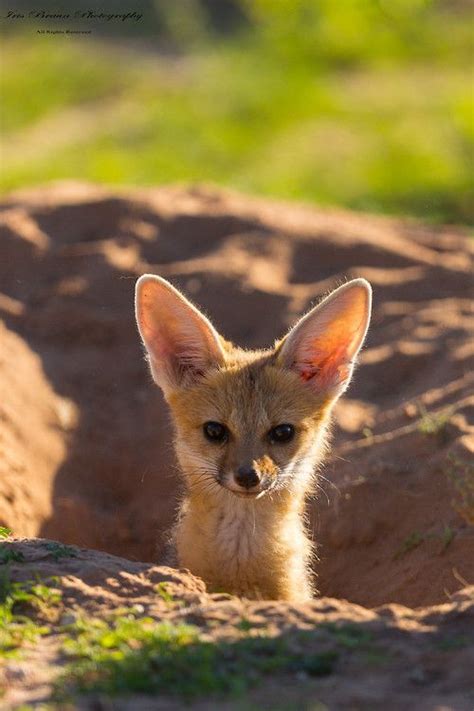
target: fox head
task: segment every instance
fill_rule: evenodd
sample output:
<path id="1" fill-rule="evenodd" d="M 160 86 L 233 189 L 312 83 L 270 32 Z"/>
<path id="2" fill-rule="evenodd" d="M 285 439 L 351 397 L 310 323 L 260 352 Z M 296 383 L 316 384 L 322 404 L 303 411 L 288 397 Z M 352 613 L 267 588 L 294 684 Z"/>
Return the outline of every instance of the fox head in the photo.
<path id="1" fill-rule="evenodd" d="M 167 281 L 155 275 L 144 275 L 138 280 L 136 288 L 136 317 L 154 380 L 161 388 L 172 412 L 176 433 L 176 451 L 189 488 L 204 495 L 235 495 L 251 499 L 260 498 L 268 492 L 284 489 L 296 490 L 309 481 L 324 450 L 323 439 L 331 408 L 350 382 L 355 362 L 368 328 L 371 306 L 371 288 L 366 280 L 356 279 L 338 288 L 297 322 L 287 335 L 268 350 L 246 351 L 235 347 L 220 336 L 207 318 Z"/>

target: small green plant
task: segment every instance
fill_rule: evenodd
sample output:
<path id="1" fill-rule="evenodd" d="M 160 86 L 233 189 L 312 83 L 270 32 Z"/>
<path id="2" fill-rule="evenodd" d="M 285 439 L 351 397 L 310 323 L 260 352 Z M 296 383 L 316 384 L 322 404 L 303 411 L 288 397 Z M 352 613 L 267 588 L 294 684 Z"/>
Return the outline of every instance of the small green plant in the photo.
<path id="1" fill-rule="evenodd" d="M 442 550 L 445 551 L 449 546 L 453 540 L 455 536 L 455 531 L 450 525 L 446 524 L 441 535 L 442 539 L 443 546 Z"/>
<path id="2" fill-rule="evenodd" d="M 22 553 L 14 548 L 14 544 L 10 543 L 2 542 L 0 549 L 0 564 L 7 564 L 13 562 L 24 562 L 25 559 L 23 553 Z"/>
<path id="3" fill-rule="evenodd" d="M 244 632 L 249 632 L 252 628 L 253 626 L 251 622 L 246 618 L 242 618 L 238 624 L 236 625 L 238 629 L 239 629 Z"/>
<path id="4" fill-rule="evenodd" d="M 378 646 L 374 645 L 368 647 L 363 650 L 363 658 L 366 664 L 373 667 L 379 667 L 393 662 L 394 656 L 388 651 Z"/>
<path id="5" fill-rule="evenodd" d="M 451 417 L 453 414 L 453 409 L 449 408 L 435 412 L 428 412 L 423 404 L 419 403 L 418 408 L 421 415 L 418 425 L 418 429 L 424 436 L 433 436 L 444 442 L 446 440 L 447 430 L 447 426 Z"/>
<path id="6" fill-rule="evenodd" d="M 399 548 L 394 555 L 392 559 L 396 560 L 402 557 L 422 544 L 425 539 L 425 536 L 419 532 L 415 531 L 408 536 L 404 540 Z"/>
<path id="7" fill-rule="evenodd" d="M 447 476 L 454 490 L 454 496 L 452 502 L 453 507 L 468 524 L 474 525 L 474 463 L 463 460 L 451 454 L 448 457 L 448 463 Z"/>
<path id="8" fill-rule="evenodd" d="M 125 617 L 130 616 L 138 617 L 143 616 L 145 611 L 145 607 L 141 604 L 135 604 L 131 606 L 121 606 L 116 608 L 110 612 L 110 619 L 117 619 L 121 617 Z"/>
<path id="9" fill-rule="evenodd" d="M 39 580 L 20 583 L 11 581 L 9 568 L 7 566 L 0 576 L 0 656 L 5 658 L 17 656 L 22 646 L 26 643 L 35 642 L 38 637 L 50 633 L 50 627 L 46 623 L 53 615 L 53 609 L 58 607 L 61 600 L 61 592 L 52 586 L 58 581 L 53 578 L 44 582 Z M 33 619 L 33 616 L 41 619 L 39 620 Z"/>
<path id="10" fill-rule="evenodd" d="M 169 591 L 168 586 L 166 582 L 159 582 L 154 588 L 155 591 L 165 603 L 170 606 L 174 604 L 175 601 L 173 595 Z"/>
<path id="11" fill-rule="evenodd" d="M 60 543 L 53 541 L 51 541 L 44 544 L 44 548 L 53 556 L 55 560 L 66 557 L 77 557 L 77 551 L 71 546 Z"/>
<path id="12" fill-rule="evenodd" d="M 5 539 L 12 535 L 12 530 L 9 528 L 4 526 L 0 526 L 0 539 Z"/>
<path id="13" fill-rule="evenodd" d="M 372 633 L 368 630 L 358 625 L 349 623 L 346 624 L 324 623 L 321 628 L 328 630 L 341 646 L 351 649 L 364 645 L 366 645 L 372 641 L 373 637 Z"/>
<path id="14" fill-rule="evenodd" d="M 445 637 L 439 640 L 435 645 L 442 651 L 447 652 L 465 648 L 469 645 L 470 641 L 466 636 L 460 635 L 462 636 L 450 637 Z"/>

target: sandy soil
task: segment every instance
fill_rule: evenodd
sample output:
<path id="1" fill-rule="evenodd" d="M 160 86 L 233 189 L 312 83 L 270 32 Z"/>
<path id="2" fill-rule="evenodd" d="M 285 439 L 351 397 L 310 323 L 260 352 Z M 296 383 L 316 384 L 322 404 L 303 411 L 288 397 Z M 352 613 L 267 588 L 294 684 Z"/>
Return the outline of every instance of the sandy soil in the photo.
<path id="1" fill-rule="evenodd" d="M 70 561 L 65 588 L 71 588 L 71 605 L 94 605 L 97 588 L 108 606 L 106 574 L 110 565 L 127 600 L 137 595 L 132 576 L 148 581 L 166 574 L 199 596 L 204 621 L 217 603 L 226 626 L 243 604 L 258 611 L 279 634 L 300 619 L 310 626 L 336 611 L 345 618 L 377 625 L 382 636 L 401 651 L 397 664 L 380 669 L 346 666 L 308 694 L 333 708 L 365 708 L 389 694 L 398 709 L 424 691 L 417 709 L 470 708 L 462 675 L 472 664 L 473 647 L 441 654 L 433 652 L 421 630 L 438 633 L 467 616 L 474 578 L 474 523 L 473 404 L 472 244 L 460 228 L 436 228 L 375 217 L 274 203 L 205 188 L 173 188 L 112 192 L 79 183 L 15 193 L 3 202 L 1 214 L 0 324 L 0 525 L 10 526 L 17 536 L 49 538 L 121 556 L 127 561 L 88 551 Z M 318 496 L 309 506 L 311 524 L 318 546 L 317 577 L 322 598 L 300 612 L 279 603 L 214 602 L 193 578 L 134 561 L 159 561 L 164 533 L 172 523 L 179 489 L 167 413 L 158 390 L 151 385 L 133 321 L 132 299 L 135 277 L 148 270 L 166 276 L 205 309 L 223 335 L 247 347 L 270 345 L 313 300 L 348 277 L 364 276 L 373 283 L 375 303 L 373 323 L 354 383 L 336 411 L 333 446 Z M 25 544 L 27 561 L 14 571 L 24 576 L 49 565 L 35 542 Z M 34 699 L 35 682 L 15 682 L 16 693 Z M 104 570 L 103 577 L 91 587 L 87 580 L 91 570 Z M 420 668 L 423 682 L 410 681 L 410 671 Z M 373 609 L 390 604 L 390 614 Z M 148 605 L 155 604 L 144 582 Z"/>
<path id="2" fill-rule="evenodd" d="M 27 659 L 10 661 L 2 673 L 9 690 L 7 700 L 11 707 L 26 702 L 40 702 L 48 697 L 51 679 L 63 661 L 59 648 L 61 640 L 60 625 L 67 615 L 101 617 L 122 606 L 141 605 L 146 615 L 175 622 L 186 621 L 198 626 L 209 639 L 234 644 L 250 633 L 239 630 L 239 623 L 245 620 L 253 635 L 263 634 L 277 638 L 294 639 L 300 631 L 312 631 L 314 643 L 306 651 L 336 649 L 339 656 L 333 674 L 316 678 L 302 674 L 265 679 L 243 702 L 198 700 L 192 707 L 198 709 L 278 709 L 359 710 L 383 708 L 392 711 L 411 709 L 418 711 L 471 711 L 474 698 L 472 691 L 472 670 L 474 663 L 474 645 L 467 631 L 474 625 L 474 586 L 466 588 L 440 605 L 413 610 L 396 604 L 388 604 L 373 610 L 342 600 L 325 597 L 308 604 L 292 605 L 279 602 L 252 602 L 221 594 L 206 595 L 203 582 L 186 572 L 131 561 L 86 549 L 76 550 L 76 556 L 55 561 L 42 540 L 10 544 L 26 561 L 11 568 L 16 580 L 29 580 L 33 569 L 44 579 L 60 574 L 64 607 L 58 612 L 57 633 L 44 638 L 30 650 Z M 190 706 L 172 698 L 159 700 L 137 695 L 108 702 L 98 695 L 61 708 L 123 710 L 176 709 Z M 340 644 L 324 626 L 348 625 L 357 632 L 356 639 L 370 638 L 370 643 Z M 177 604 L 171 605 L 158 597 L 153 587 L 163 582 Z"/>

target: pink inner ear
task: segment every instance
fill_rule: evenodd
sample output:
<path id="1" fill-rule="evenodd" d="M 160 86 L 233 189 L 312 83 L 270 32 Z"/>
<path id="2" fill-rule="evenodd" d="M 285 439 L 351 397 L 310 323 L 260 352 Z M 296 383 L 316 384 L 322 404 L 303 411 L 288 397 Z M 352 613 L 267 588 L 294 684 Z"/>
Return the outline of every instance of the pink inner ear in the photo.
<path id="1" fill-rule="evenodd" d="M 351 362 L 355 349 L 354 345 L 358 339 L 359 324 L 349 331 L 347 327 L 347 321 L 342 318 L 333 323 L 330 332 L 323 337 L 309 339 L 302 347 L 302 357 L 299 368 L 300 375 L 305 382 L 317 377 L 319 387 L 332 386 L 343 382 L 350 376 Z"/>
<path id="2" fill-rule="evenodd" d="M 347 374 L 347 367 L 343 367 L 347 354 L 347 349 L 343 346 L 339 346 L 338 348 L 327 353 L 315 349 L 314 356 L 310 362 L 306 361 L 300 371 L 301 377 L 305 382 L 317 375 L 319 380 L 324 384 L 341 379 Z"/>
<path id="3" fill-rule="evenodd" d="M 350 376 L 350 366 L 347 357 L 347 350 L 344 346 L 340 346 L 335 350 L 326 354 L 319 352 L 319 357 L 314 358 L 310 363 L 306 362 L 301 365 L 300 372 L 301 378 L 306 382 L 314 378 L 317 380 L 317 386 L 322 389 L 342 383 Z"/>

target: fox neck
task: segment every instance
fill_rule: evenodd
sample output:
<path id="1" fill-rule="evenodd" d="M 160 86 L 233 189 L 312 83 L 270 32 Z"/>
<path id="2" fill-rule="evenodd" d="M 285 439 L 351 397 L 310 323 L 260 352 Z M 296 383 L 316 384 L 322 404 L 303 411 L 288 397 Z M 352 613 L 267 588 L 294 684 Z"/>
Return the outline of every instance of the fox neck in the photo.
<path id="1" fill-rule="evenodd" d="M 253 598 L 308 599 L 311 595 L 308 569 L 312 546 L 304 531 L 304 512 L 306 495 L 311 486 L 311 475 L 309 471 L 305 482 L 298 480 L 298 484 L 267 494 L 261 498 L 248 500 L 237 496 L 217 485 L 208 492 L 204 493 L 191 487 L 183 504 L 180 520 L 176 532 L 176 540 L 179 563 L 204 579 L 211 589 L 224 591 Z"/>

